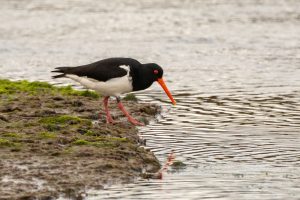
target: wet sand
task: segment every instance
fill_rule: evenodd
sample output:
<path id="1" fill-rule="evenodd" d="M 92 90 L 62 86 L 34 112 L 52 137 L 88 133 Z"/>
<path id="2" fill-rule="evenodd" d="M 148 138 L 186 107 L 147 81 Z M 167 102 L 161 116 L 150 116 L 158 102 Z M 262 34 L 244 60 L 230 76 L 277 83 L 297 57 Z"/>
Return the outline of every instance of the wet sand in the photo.
<path id="1" fill-rule="evenodd" d="M 139 138 L 137 128 L 127 122 L 115 105 L 111 104 L 112 114 L 117 123 L 114 125 L 106 124 L 104 112 L 101 107 L 99 99 L 94 92 L 78 92 L 68 87 L 58 89 L 48 84 L 36 82 L 32 83 L 24 82 L 13 83 L 9 81 L 0 80 L 0 168 L 0 189 L 1 199 L 31 199 L 35 197 L 42 199 L 57 198 L 61 196 L 78 199 L 85 195 L 85 189 L 101 189 L 105 185 L 109 185 L 113 183 L 127 183 L 144 174 L 159 171 L 160 165 L 152 152 L 141 147 L 143 140 Z M 124 104 L 137 119 L 147 123 L 159 111 L 158 107 L 148 104 L 141 104 L 134 101 L 124 101 Z M 101 119 L 97 121 L 99 110 Z"/>

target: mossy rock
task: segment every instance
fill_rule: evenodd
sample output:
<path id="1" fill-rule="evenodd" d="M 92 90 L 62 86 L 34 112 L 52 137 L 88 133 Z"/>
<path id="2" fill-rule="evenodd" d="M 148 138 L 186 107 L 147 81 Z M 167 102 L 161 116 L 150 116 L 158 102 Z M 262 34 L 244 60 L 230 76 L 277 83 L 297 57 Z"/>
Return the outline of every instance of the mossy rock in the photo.
<path id="1" fill-rule="evenodd" d="M 21 138 L 24 136 L 22 134 L 18 133 L 5 133 L 1 134 L 3 137 L 16 138 Z"/>
<path id="2" fill-rule="evenodd" d="M 72 143 L 75 145 L 89 145 L 90 143 L 90 142 L 83 139 L 79 139 L 75 141 Z"/>
<path id="3" fill-rule="evenodd" d="M 175 160 L 171 166 L 173 168 L 171 169 L 178 170 L 186 168 L 187 165 L 181 161 Z"/>
<path id="4" fill-rule="evenodd" d="M 53 139 L 57 138 L 57 134 L 52 132 L 43 132 L 39 134 L 39 138 L 44 139 Z"/>
<path id="5" fill-rule="evenodd" d="M 79 139 L 75 140 L 72 144 L 78 146 L 82 146 L 82 145 L 98 147 L 99 148 L 104 147 L 108 147 L 113 148 L 111 147 L 119 146 L 117 145 L 121 142 L 119 140 L 115 140 L 110 138 L 106 140 L 97 139 L 93 141 L 89 141 L 84 139 Z"/>
<path id="6" fill-rule="evenodd" d="M 130 101 L 136 101 L 134 102 L 138 101 L 137 97 L 133 94 L 127 94 L 123 99 L 123 100 Z"/>
<path id="7" fill-rule="evenodd" d="M 59 94 L 67 96 L 81 96 L 90 97 L 95 99 L 99 98 L 99 94 L 93 91 L 85 90 L 82 91 L 73 89 L 71 86 L 57 87 L 45 82 L 41 82 L 37 81 L 31 82 L 25 80 L 19 81 L 11 81 L 4 79 L 0 79 L 0 94 L 14 94 L 18 92 L 25 92 L 31 94 L 46 93 Z"/>
<path id="8" fill-rule="evenodd" d="M 59 116 L 45 117 L 39 120 L 40 123 L 48 125 L 46 124 L 67 124 L 72 125 L 77 124 L 88 125 L 88 126 L 92 125 L 92 122 L 90 120 L 84 119 L 74 116 L 64 115 Z"/>
<path id="9" fill-rule="evenodd" d="M 10 140 L 4 138 L 0 138 L 0 148 L 3 147 L 16 147 L 14 148 L 19 147 L 22 145 L 19 143 L 13 142 Z"/>

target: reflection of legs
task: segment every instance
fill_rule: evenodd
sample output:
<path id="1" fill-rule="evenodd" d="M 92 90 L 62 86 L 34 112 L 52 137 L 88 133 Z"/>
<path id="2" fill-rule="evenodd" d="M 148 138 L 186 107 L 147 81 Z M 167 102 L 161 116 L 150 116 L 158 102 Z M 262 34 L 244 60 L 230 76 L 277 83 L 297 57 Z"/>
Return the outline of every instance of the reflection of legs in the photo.
<path id="1" fill-rule="evenodd" d="M 143 124 L 132 117 L 125 109 L 120 99 L 120 97 L 116 97 L 117 99 L 119 109 L 121 110 L 128 119 L 128 121 L 135 125 L 139 125 L 141 126 L 145 125 Z"/>
<path id="2" fill-rule="evenodd" d="M 103 101 L 106 114 L 106 122 L 109 123 L 114 123 L 114 122 L 111 116 L 108 108 L 108 104 L 109 96 L 106 96 Z"/>

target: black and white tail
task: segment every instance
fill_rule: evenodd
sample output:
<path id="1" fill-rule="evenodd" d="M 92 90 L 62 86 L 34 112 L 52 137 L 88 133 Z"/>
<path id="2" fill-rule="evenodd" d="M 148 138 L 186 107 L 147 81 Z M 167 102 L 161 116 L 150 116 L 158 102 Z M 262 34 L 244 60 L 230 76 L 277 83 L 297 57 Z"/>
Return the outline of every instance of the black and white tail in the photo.
<path id="1" fill-rule="evenodd" d="M 50 72 L 63 73 L 58 75 L 53 76 L 51 77 L 55 79 L 56 78 L 60 78 L 65 76 L 72 67 L 58 67 L 53 71 Z"/>

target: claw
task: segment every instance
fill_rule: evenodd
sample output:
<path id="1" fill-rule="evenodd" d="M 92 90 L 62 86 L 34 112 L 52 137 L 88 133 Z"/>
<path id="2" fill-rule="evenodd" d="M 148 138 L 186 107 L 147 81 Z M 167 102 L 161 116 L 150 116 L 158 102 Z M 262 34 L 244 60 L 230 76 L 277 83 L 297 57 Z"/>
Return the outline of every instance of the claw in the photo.
<path id="1" fill-rule="evenodd" d="M 107 124 L 111 124 L 109 123 L 114 124 L 115 123 L 113 119 L 112 118 L 107 116 L 106 121 Z"/>
<path id="2" fill-rule="evenodd" d="M 134 125 L 140 126 L 144 126 L 144 124 L 131 117 L 127 119 L 129 120 L 128 121 Z"/>

